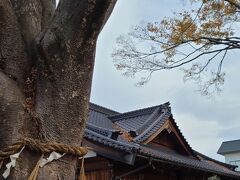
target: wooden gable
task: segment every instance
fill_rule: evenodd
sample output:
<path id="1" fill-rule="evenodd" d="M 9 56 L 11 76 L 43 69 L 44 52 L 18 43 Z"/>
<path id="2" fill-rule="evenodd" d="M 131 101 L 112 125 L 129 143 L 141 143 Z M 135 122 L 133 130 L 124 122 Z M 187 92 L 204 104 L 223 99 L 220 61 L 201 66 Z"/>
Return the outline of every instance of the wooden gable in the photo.
<path id="1" fill-rule="evenodd" d="M 195 156 L 191 148 L 186 141 L 182 135 L 180 131 L 176 125 L 173 119 L 169 118 L 161 127 L 158 131 L 148 138 L 144 143 L 144 144 L 149 145 L 154 147 L 172 151 L 174 151 L 181 154 L 191 156 Z"/>

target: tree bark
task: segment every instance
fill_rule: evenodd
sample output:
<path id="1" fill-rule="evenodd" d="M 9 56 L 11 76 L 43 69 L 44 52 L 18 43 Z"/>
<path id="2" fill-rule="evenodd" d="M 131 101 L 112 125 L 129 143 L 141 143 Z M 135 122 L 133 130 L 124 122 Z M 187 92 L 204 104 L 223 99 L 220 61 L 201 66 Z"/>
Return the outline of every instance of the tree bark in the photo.
<path id="1" fill-rule="evenodd" d="M 26 49 L 28 54 L 28 58 L 31 63 L 28 63 L 29 65 L 30 66 L 35 63 L 37 57 L 35 56 L 33 48 L 35 42 L 34 42 L 36 38 L 43 29 L 47 27 L 51 20 L 55 11 L 56 4 L 55 0 L 11 0 L 12 5 L 16 16 L 17 17 L 23 39 L 24 40 Z M 27 70 L 30 71 L 30 69 Z"/>
<path id="2" fill-rule="evenodd" d="M 8 0 L 1 0 L 0 3 L 0 58 L 0 68 L 6 75 L 19 83 L 19 85 L 23 86 L 26 76 L 26 69 L 28 68 L 29 64 L 26 51 L 25 50 L 24 42 L 22 37 L 20 28 L 16 17 L 10 1 Z"/>
<path id="3" fill-rule="evenodd" d="M 0 27 L 0 46 L 1 50 L 0 63 L 0 103 L 1 107 L 0 114 L 0 138 L 4 143 L 0 144 L 0 148 L 6 147 L 22 136 L 29 136 L 33 138 L 38 138 L 44 142 L 52 141 L 59 142 L 71 145 L 81 145 L 86 121 L 88 114 L 88 106 L 90 95 L 97 37 L 111 13 L 117 0 L 61 0 L 55 11 L 55 1 L 49 0 L 10 0 L 0 0 L 0 23 L 5 25 Z M 75 156 L 67 155 L 62 160 L 53 162 L 40 169 L 38 179 L 75 179 L 77 160 Z M 40 155 L 31 151 L 26 149 L 18 162 L 14 172 L 9 179 L 26 179 L 33 168 Z M 6 42 L 5 46 L 1 46 L 3 41 Z M 10 48 L 15 50 L 10 53 Z M 10 21 L 6 19 L 11 17 Z"/>
<path id="4" fill-rule="evenodd" d="M 24 122 L 22 116 L 23 118 L 24 110 L 23 106 L 24 102 L 24 96 L 17 85 L 17 83 L 13 80 L 6 76 L 4 73 L 0 72 L 0 115 L 1 119 L 0 124 L 1 129 L 0 134 L 0 149 L 9 145 L 15 142 L 19 137 L 22 133 L 21 132 L 23 125 Z"/>

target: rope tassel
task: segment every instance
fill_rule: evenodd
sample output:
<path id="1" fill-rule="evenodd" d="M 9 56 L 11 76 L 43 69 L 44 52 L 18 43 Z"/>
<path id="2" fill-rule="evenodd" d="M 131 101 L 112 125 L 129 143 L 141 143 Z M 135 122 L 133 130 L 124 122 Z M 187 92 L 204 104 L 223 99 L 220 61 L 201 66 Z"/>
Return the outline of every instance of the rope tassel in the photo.
<path id="1" fill-rule="evenodd" d="M 37 179 L 38 171 L 39 173 L 40 163 L 43 158 L 43 154 L 37 163 L 33 170 L 28 178 L 28 180 L 36 180 Z"/>
<path id="2" fill-rule="evenodd" d="M 80 171 L 79 180 L 86 180 L 85 172 L 84 167 L 84 157 L 82 157 L 81 163 L 81 167 Z"/>

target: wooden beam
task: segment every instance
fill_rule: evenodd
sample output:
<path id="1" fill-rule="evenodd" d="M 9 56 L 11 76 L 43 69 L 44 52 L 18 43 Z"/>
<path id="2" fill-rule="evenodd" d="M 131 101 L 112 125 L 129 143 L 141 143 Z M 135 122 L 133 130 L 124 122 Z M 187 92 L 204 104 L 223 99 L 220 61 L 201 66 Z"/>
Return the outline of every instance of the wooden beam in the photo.
<path id="1" fill-rule="evenodd" d="M 109 159 L 117 160 L 118 161 L 131 165 L 133 165 L 135 161 L 136 154 L 132 153 L 129 153 L 115 149 L 111 147 L 106 146 L 102 144 L 88 140 L 85 138 L 84 137 L 83 144 L 85 146 L 91 147 L 93 151 L 97 153 L 97 155 L 100 155 Z"/>

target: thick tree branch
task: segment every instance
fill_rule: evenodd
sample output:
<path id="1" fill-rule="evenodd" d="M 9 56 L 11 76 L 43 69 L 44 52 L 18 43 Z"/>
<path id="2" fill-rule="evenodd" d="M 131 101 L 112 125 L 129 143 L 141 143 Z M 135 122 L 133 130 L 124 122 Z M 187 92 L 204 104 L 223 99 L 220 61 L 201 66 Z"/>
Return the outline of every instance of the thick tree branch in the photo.
<path id="1" fill-rule="evenodd" d="M 38 35 L 41 30 L 42 7 L 40 0 L 27 0 L 29 1 L 23 0 L 11 0 L 16 15 L 18 19 L 19 24 L 21 28 L 22 36 L 23 36 L 27 46 L 27 48 L 31 46 L 34 38 Z"/>
<path id="2" fill-rule="evenodd" d="M 51 0 L 11 0 L 13 6 L 20 26 L 22 35 L 24 39 L 26 46 L 27 51 L 28 49 L 28 53 L 30 60 L 32 57 L 33 53 L 32 51 L 33 43 L 35 39 L 46 25 L 51 21 L 53 14 L 55 10 L 55 1 Z"/>
<path id="3" fill-rule="evenodd" d="M 109 16 L 113 9 L 116 0 L 83 0 L 79 1 L 75 0 L 61 0 L 56 11 L 55 16 L 53 20 L 51 25 L 46 33 L 44 38 L 52 37 L 52 35 L 56 36 L 53 43 L 60 43 L 64 44 L 69 47 L 71 51 L 78 51 L 78 55 L 84 53 L 84 49 L 81 49 L 81 53 L 79 50 L 80 46 L 86 43 L 91 43 L 92 40 L 96 40 L 99 33 L 106 22 Z M 58 35 L 62 39 L 56 39 Z M 48 46 L 52 42 L 47 42 Z"/>
<path id="4" fill-rule="evenodd" d="M 56 0 L 41 0 L 42 8 L 42 16 L 41 25 L 42 29 L 46 28 L 48 26 L 51 21 L 56 8 Z"/>
<path id="5" fill-rule="evenodd" d="M 203 37 L 199 38 L 207 41 L 208 41 L 210 45 L 223 45 L 228 46 L 235 49 L 239 49 L 240 47 L 240 42 L 239 38 L 232 37 L 220 38 L 206 37 Z"/>

